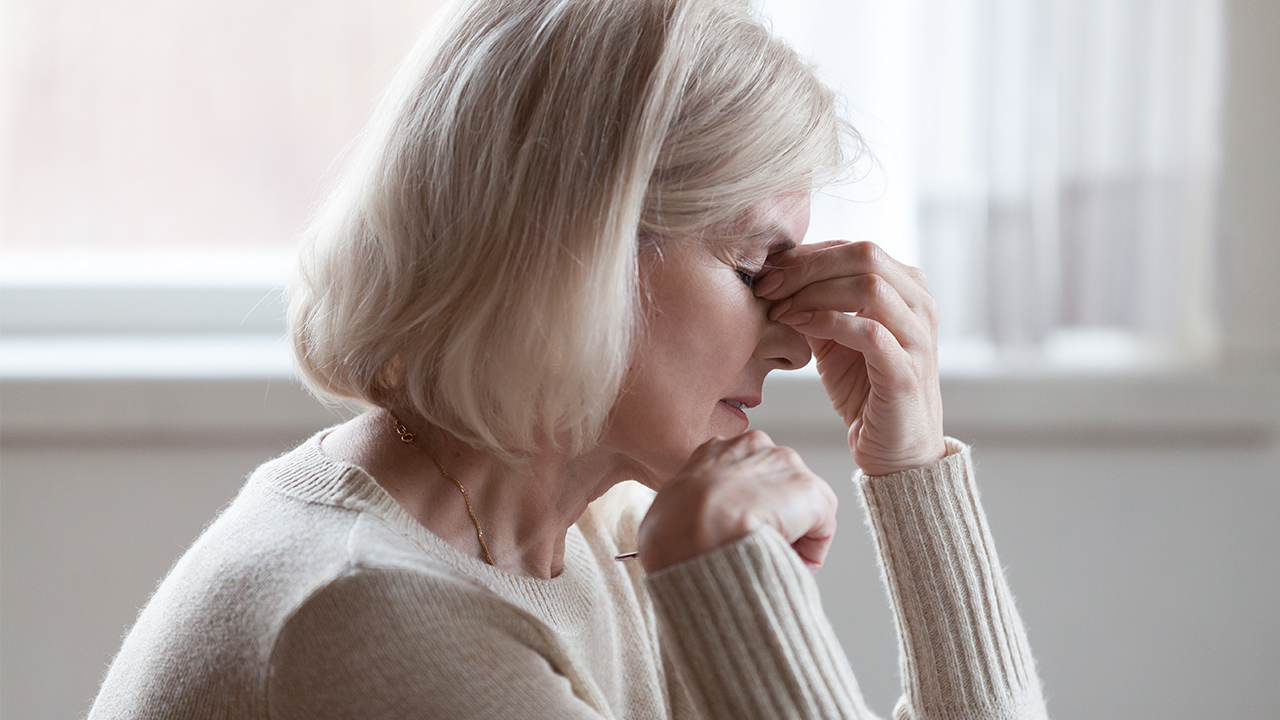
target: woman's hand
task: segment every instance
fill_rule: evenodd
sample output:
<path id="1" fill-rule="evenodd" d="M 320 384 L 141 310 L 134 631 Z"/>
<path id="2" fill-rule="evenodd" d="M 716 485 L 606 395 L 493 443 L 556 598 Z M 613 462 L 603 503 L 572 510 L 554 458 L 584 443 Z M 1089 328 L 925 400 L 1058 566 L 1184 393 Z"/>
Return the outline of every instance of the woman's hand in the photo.
<path id="1" fill-rule="evenodd" d="M 816 571 L 824 561 L 835 533 L 837 498 L 828 484 L 808 469 L 794 449 L 776 446 L 764 432 L 752 431 L 731 439 L 714 439 L 697 448 L 684 468 L 662 487 L 639 528 L 637 541 L 640 559 L 646 571 L 652 572 L 734 542 L 764 525 L 773 527 L 791 544 L 807 566 Z"/>
<path id="2" fill-rule="evenodd" d="M 849 429 L 848 440 L 856 463 L 869 475 L 883 475 L 934 463 L 946 455 L 942 429 L 942 406 L 937 364 L 938 311 L 922 271 L 895 261 L 873 243 L 838 241 L 805 245 L 774 255 L 769 262 L 774 268 L 756 281 L 757 296 L 778 301 L 768 316 L 806 335 L 826 391 Z"/>

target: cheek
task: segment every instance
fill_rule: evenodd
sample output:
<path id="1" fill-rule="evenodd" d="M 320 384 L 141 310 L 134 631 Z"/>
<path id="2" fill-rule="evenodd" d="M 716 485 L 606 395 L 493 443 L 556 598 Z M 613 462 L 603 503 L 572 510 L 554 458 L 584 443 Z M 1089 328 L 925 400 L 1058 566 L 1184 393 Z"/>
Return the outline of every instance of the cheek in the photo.
<path id="1" fill-rule="evenodd" d="M 751 305 L 728 298 L 702 297 L 702 302 L 679 313 L 668 312 L 650 324 L 628 378 L 628 391 L 619 405 L 615 423 L 622 441 L 654 456 L 663 456 L 662 465 L 679 467 L 698 446 L 715 436 L 734 434 L 739 428 L 718 408 L 719 400 L 745 388 L 739 387 L 740 376 L 750 359 L 755 345 L 750 341 L 753 318 Z"/>
<path id="2" fill-rule="evenodd" d="M 755 347 L 753 336 L 758 320 L 751 299 L 746 297 L 742 287 L 716 284 L 712 278 L 695 287 L 701 292 L 683 294 L 670 298 L 663 313 L 651 326 L 650 344 L 654 361 L 649 371 L 663 378 L 659 381 L 668 386 L 675 400 L 685 399 L 691 403 L 705 404 L 707 394 L 714 394 L 717 401 L 734 385 L 736 377 L 750 359 Z"/>
<path id="3" fill-rule="evenodd" d="M 718 405 L 721 399 L 752 388 L 743 376 L 758 343 L 764 313 L 750 292 L 721 260 L 691 253 L 687 247 L 668 250 L 667 260 L 646 278 L 645 311 L 648 318 L 637 344 L 622 396 L 610 424 L 608 442 L 650 470 L 654 477 L 666 477 L 680 469 L 697 447 L 714 436 L 736 434 L 742 427 Z"/>

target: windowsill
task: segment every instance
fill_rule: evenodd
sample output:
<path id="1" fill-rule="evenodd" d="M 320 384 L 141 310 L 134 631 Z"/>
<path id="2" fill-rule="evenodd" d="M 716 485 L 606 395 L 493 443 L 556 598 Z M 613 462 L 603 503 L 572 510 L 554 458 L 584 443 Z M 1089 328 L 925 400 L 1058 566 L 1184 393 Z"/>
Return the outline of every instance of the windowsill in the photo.
<path id="1" fill-rule="evenodd" d="M 264 436 L 298 436 L 338 421 L 349 413 L 323 406 L 308 395 L 291 370 L 286 342 L 274 334 L 133 337 L 29 337 L 0 339 L 0 382 L 4 382 L 0 432 L 6 445 L 54 442 L 168 439 L 240 441 Z M 1205 369 L 1152 372 L 1109 370 L 1073 371 L 1060 367 L 996 373 L 944 368 L 942 383 L 948 433 L 971 441 L 1029 443 L 1251 444 L 1272 441 L 1280 429 L 1280 374 L 1228 374 Z M 780 442 L 826 441 L 844 436 L 844 428 L 834 413 L 813 367 L 790 373 L 774 373 L 766 385 L 763 405 L 750 413 L 754 426 L 768 430 Z"/>
<path id="2" fill-rule="evenodd" d="M 997 443 L 1180 444 L 1251 444 L 1271 442 L 1280 430 L 1280 375 L 1232 375 L 1203 371 L 1182 371 L 1157 374 L 1078 372 L 1057 371 L 1009 375 L 944 373 L 941 379 L 946 433 L 966 440 Z M 792 435 L 808 432 L 843 432 L 843 427 L 826 419 L 830 405 L 818 378 L 780 374 L 766 385 L 765 402 L 759 424 L 786 430 L 786 442 L 795 442 Z"/>
<path id="3" fill-rule="evenodd" d="M 0 338 L 0 380 L 63 382 L 143 380 L 282 379 L 292 378 L 293 370 L 286 339 L 278 333 L 251 334 L 111 335 L 67 335 L 45 336 L 34 335 Z"/>

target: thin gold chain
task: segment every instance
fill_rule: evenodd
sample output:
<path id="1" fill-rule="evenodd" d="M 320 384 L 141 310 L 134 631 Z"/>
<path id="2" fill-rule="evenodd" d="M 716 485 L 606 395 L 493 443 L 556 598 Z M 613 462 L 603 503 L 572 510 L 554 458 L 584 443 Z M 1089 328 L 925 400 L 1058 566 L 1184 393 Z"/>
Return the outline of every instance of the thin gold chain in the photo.
<path id="1" fill-rule="evenodd" d="M 427 447 L 417 441 L 417 436 L 398 420 L 394 414 L 389 412 L 393 427 L 401 442 L 408 444 L 426 453 L 433 461 L 441 474 L 452 482 L 459 490 L 463 496 L 467 511 L 475 528 L 478 541 L 486 563 L 493 566 L 493 561 L 483 535 L 482 529 L 469 498 L 467 491 L 459 481 L 447 472 L 435 454 Z"/>

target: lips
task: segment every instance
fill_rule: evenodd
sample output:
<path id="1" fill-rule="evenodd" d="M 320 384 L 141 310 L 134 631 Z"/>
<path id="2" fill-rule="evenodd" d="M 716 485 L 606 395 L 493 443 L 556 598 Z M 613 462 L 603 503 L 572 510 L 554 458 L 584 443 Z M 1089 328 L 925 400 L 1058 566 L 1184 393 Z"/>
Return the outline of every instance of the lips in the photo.
<path id="1" fill-rule="evenodd" d="M 726 411 L 736 416 L 745 422 L 750 423 L 745 411 L 760 404 L 760 398 L 758 397 L 740 397 L 726 398 L 719 401 Z"/>

